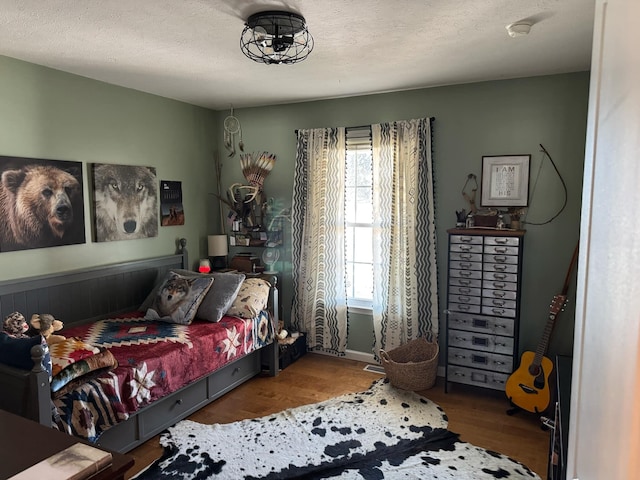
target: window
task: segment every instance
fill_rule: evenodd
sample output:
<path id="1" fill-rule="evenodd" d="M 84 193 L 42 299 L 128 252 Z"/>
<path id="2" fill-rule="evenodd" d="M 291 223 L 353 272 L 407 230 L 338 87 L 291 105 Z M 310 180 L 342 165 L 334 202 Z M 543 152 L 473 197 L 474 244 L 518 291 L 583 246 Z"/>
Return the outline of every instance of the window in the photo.
<path id="1" fill-rule="evenodd" d="M 352 128 L 346 130 L 346 179 L 345 186 L 346 230 L 345 234 L 347 281 L 347 302 L 350 307 L 371 308 L 373 295 L 373 232 L 372 195 L 373 181 L 371 132 L 370 127 L 364 128 Z"/>

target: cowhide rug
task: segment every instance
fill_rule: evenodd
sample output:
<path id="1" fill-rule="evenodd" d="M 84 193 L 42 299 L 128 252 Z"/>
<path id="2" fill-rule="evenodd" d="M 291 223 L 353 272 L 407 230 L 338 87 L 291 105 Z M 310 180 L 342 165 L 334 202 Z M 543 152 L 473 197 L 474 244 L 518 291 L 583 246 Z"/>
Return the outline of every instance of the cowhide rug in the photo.
<path id="1" fill-rule="evenodd" d="M 489 451 L 458 440 L 458 435 L 447 430 L 447 416 L 439 406 L 415 393 L 396 389 L 385 378 L 374 382 L 368 391 L 345 395 L 320 403 L 289 409 L 270 416 L 227 424 L 202 425 L 188 420 L 182 421 L 161 435 L 160 443 L 165 447 L 165 454 L 135 478 L 139 480 L 172 479 L 198 480 L 213 479 L 289 479 L 293 478 L 324 479 L 330 478 L 357 479 L 540 479 L 537 475 L 521 464 L 501 454 Z"/>

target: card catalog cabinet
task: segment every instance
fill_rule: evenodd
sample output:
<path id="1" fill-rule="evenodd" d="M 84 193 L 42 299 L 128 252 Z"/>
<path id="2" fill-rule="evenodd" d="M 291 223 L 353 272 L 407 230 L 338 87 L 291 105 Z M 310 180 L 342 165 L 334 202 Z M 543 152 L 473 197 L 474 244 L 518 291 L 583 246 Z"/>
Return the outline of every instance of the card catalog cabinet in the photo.
<path id="1" fill-rule="evenodd" d="M 524 231 L 467 229 L 449 229 L 446 348 L 446 392 L 450 382 L 461 383 L 503 391 L 507 379 L 514 369 L 517 361 L 520 308 L 521 275 Z"/>

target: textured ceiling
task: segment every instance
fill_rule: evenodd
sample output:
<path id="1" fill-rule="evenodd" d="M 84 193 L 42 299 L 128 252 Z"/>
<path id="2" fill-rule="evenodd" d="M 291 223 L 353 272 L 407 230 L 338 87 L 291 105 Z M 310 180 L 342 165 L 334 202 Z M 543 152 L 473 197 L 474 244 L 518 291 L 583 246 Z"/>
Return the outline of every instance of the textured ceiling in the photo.
<path id="1" fill-rule="evenodd" d="M 295 1 L 243 0 L 0 0 L 0 54 L 114 84 L 215 109 L 268 105 L 453 84 L 589 70 L 590 63 L 595 0 L 299 0 Z M 287 9 L 304 15 L 316 46 L 306 61 L 293 65 L 266 65 L 253 62 L 240 53 L 239 40 L 246 18 L 259 10 Z M 505 26 L 524 19 L 534 23 L 529 36 L 509 38 Z"/>

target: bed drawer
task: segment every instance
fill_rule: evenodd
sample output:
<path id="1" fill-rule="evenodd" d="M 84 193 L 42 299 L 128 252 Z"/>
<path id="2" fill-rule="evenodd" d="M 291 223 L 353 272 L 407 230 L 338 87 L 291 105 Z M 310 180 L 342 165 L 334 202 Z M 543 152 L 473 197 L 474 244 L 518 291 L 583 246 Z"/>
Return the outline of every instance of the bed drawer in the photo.
<path id="1" fill-rule="evenodd" d="M 448 380 L 452 382 L 462 383 L 487 388 L 503 391 L 509 375 L 500 373 L 481 370 L 454 365 L 448 365 Z"/>
<path id="2" fill-rule="evenodd" d="M 259 352 L 255 352 L 258 354 L 253 354 L 243 357 L 219 370 L 216 374 L 211 376 L 207 379 L 208 383 L 208 395 L 209 399 L 217 398 L 231 389 L 240 383 L 258 374 L 261 370 L 260 357 Z"/>
<path id="3" fill-rule="evenodd" d="M 190 413 L 196 410 L 207 403 L 207 388 L 206 381 L 203 379 L 157 402 L 149 409 L 140 412 L 139 420 L 140 434 L 142 438 L 146 438 L 157 433 L 168 426 L 166 423 L 168 419 L 174 419 L 174 424 L 176 418 L 183 418 Z"/>

